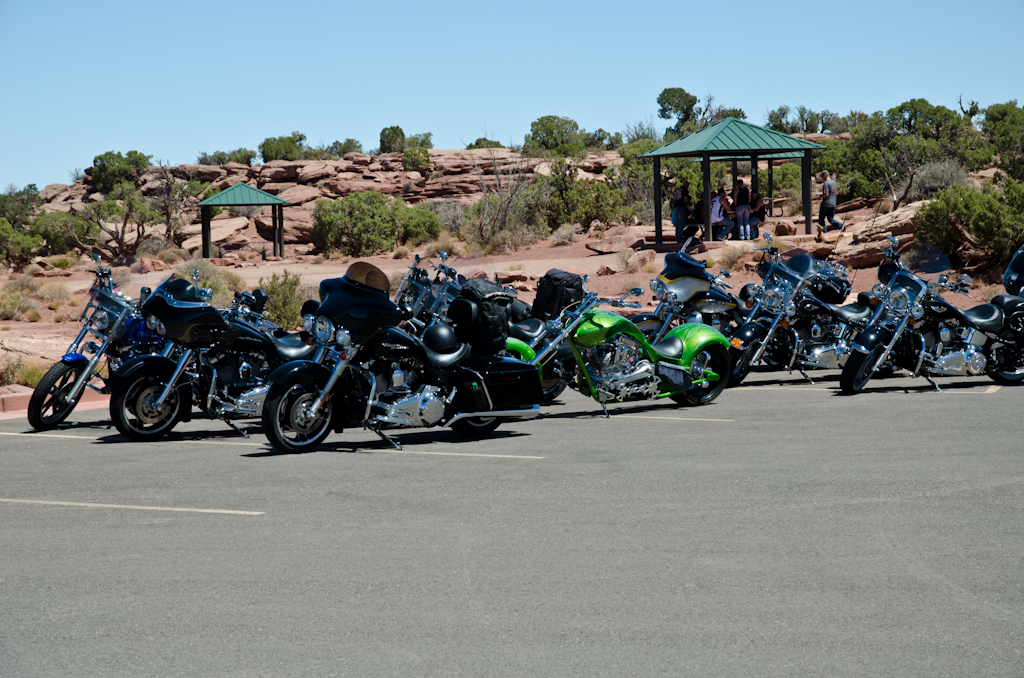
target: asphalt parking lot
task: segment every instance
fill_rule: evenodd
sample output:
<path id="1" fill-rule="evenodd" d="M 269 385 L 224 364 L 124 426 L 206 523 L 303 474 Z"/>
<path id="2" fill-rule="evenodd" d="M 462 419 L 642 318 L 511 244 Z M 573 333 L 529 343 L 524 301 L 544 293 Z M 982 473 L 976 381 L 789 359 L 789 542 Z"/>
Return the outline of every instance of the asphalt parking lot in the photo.
<path id="1" fill-rule="evenodd" d="M 34 435 L 20 418 L 0 422 L 0 675 L 9 676 L 491 676 L 1023 676 L 1024 663 L 1024 388 L 998 387 L 985 378 L 943 380 L 944 394 L 909 376 L 873 381 L 859 397 L 838 396 L 838 374 L 824 373 L 811 385 L 798 375 L 758 373 L 705 408 L 683 409 L 668 403 L 616 405 L 606 420 L 597 404 L 570 391 L 538 420 L 505 425 L 486 441 L 465 441 L 443 428 L 399 433 L 400 452 L 361 429 L 331 436 L 317 453 L 276 455 L 255 426 L 248 441 L 218 421 L 195 420 L 154 445 L 126 442 L 108 423 L 105 409 L 76 412 L 60 430 Z"/>

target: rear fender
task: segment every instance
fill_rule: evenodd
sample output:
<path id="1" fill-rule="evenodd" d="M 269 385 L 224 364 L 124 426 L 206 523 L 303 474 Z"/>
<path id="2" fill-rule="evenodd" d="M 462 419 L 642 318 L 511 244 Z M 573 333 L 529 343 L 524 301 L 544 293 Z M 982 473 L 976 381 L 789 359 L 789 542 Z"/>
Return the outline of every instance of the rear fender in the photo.
<path id="1" fill-rule="evenodd" d="M 696 323 L 687 323 L 675 327 L 666 334 L 666 338 L 677 338 L 684 344 L 683 352 L 678 361 L 671 361 L 688 366 L 696 354 L 709 345 L 716 344 L 728 349 L 729 341 L 716 329 L 708 325 Z"/>

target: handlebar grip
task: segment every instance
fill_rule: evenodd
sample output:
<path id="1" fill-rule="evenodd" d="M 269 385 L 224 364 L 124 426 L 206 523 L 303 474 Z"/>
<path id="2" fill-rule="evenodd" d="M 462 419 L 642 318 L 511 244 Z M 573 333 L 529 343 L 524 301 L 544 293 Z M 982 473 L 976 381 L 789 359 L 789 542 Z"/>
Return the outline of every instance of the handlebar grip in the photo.
<path id="1" fill-rule="evenodd" d="M 733 289 L 733 285 L 727 283 L 721 282 L 719 284 L 724 287 L 728 289 Z"/>

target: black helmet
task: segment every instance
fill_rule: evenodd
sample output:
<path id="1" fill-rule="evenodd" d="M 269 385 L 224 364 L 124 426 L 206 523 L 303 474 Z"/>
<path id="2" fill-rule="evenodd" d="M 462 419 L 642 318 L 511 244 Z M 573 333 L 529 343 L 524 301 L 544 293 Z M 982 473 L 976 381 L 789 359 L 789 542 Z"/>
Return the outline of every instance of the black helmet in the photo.
<path id="1" fill-rule="evenodd" d="M 458 350 L 460 344 L 452 328 L 442 323 L 435 323 L 424 332 L 423 337 L 423 341 L 426 346 L 433 351 L 440 353 L 450 353 Z"/>

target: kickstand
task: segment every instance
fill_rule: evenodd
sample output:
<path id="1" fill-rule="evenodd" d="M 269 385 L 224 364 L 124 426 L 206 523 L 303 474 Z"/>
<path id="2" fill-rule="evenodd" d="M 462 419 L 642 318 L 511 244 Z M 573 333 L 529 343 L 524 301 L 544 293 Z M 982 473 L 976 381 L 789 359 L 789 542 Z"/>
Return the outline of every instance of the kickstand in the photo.
<path id="1" fill-rule="evenodd" d="M 943 390 L 939 386 L 930 376 L 926 375 L 922 375 L 931 385 L 935 387 L 935 389 L 939 392 L 943 392 Z"/>
<path id="2" fill-rule="evenodd" d="M 797 368 L 802 376 L 809 382 L 813 385 L 815 383 L 803 369 L 802 369 Z"/>
<path id="3" fill-rule="evenodd" d="M 371 430 L 378 435 L 381 439 L 390 444 L 397 450 L 403 450 L 402 446 L 395 440 L 388 436 L 378 429 L 372 427 Z"/>
<path id="4" fill-rule="evenodd" d="M 224 422 L 230 427 L 239 433 L 246 438 L 249 439 L 252 437 L 244 431 L 239 428 L 228 419 L 223 419 Z"/>
<path id="5" fill-rule="evenodd" d="M 606 405 L 602 400 L 600 403 L 604 412 L 604 414 L 606 418 L 610 418 Z"/>

